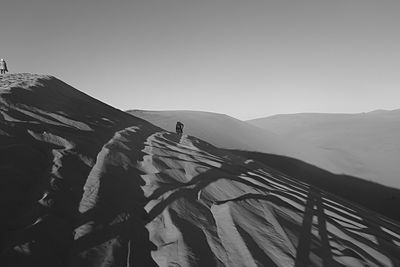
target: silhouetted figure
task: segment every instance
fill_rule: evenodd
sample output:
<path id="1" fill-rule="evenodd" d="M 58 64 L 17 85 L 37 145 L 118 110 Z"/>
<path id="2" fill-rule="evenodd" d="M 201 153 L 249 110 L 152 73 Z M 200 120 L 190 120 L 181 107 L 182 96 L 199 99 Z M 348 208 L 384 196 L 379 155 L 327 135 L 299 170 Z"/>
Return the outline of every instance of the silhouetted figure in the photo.
<path id="1" fill-rule="evenodd" d="M 183 130 L 184 124 L 178 121 L 176 124 L 176 133 L 181 135 L 183 132 Z"/>
<path id="2" fill-rule="evenodd" d="M 0 70 L 1 74 L 6 74 L 4 73 L 8 72 L 7 65 L 4 59 L 0 59 Z"/>

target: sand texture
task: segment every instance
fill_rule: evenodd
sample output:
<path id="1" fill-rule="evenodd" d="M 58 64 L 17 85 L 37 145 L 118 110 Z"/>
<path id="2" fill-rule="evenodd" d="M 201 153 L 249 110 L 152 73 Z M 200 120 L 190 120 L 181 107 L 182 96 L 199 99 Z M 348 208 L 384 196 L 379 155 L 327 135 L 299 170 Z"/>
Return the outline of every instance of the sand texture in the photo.
<path id="1" fill-rule="evenodd" d="M 146 120 L 166 130 L 172 131 L 176 121 L 182 121 L 185 125 L 185 133 L 189 134 L 222 148 L 260 152 L 295 158 L 337 174 L 343 174 L 361 178 L 384 185 L 400 189 L 400 162 L 400 110 L 353 114 L 304 114 L 280 115 L 248 121 L 242 121 L 223 114 L 195 111 L 155 111 L 129 110 L 128 113 Z"/>
<path id="2" fill-rule="evenodd" d="M 202 266 L 400 266 L 400 227 L 399 223 L 301 181 L 295 177 L 273 169 L 265 162 L 261 163 L 218 148 L 195 137 L 168 132 L 148 122 L 108 106 L 82 93 L 53 77 L 27 74 L 0 75 L 0 201 L 2 218 L 0 224 L 0 266 Z"/>

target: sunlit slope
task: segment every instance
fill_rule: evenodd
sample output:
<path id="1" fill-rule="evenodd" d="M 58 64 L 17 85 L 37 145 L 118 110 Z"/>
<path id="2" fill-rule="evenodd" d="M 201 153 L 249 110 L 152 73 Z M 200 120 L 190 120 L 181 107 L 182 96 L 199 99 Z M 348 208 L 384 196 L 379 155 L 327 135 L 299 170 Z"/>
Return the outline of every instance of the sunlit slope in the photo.
<path id="1" fill-rule="evenodd" d="M 221 147 L 236 149 L 263 151 L 266 150 L 277 152 L 288 150 L 287 144 L 281 140 L 278 135 L 262 130 L 247 123 L 226 115 L 217 113 L 194 111 L 152 111 L 132 110 L 127 112 L 135 116 L 146 120 L 168 131 L 175 132 L 175 127 L 177 120 L 185 123 L 184 132 L 189 135 L 195 136 L 212 144 Z"/>
<path id="2" fill-rule="evenodd" d="M 175 131 L 175 125 L 178 120 L 184 123 L 184 133 L 197 137 L 209 143 L 222 148 L 261 152 L 294 157 L 336 173 L 341 173 L 343 168 L 338 168 L 337 164 L 329 160 L 329 154 L 322 150 L 306 142 L 298 142 L 281 136 L 270 131 L 259 128 L 248 123 L 223 114 L 194 111 L 152 111 L 130 110 L 128 113 L 148 121 L 168 131 Z M 354 163 L 350 160 L 345 163 L 351 165 Z M 344 157 L 343 161 L 348 160 Z"/>
<path id="3" fill-rule="evenodd" d="M 180 138 L 175 134 L 164 132 L 157 132 L 149 135 L 136 127 L 121 131 L 106 145 L 109 159 L 125 159 L 123 166 L 128 166 L 125 172 L 127 180 L 134 174 L 144 182 L 139 186 L 143 190 L 144 204 L 148 222 L 146 226 L 152 246 L 148 244 L 153 259 L 160 266 L 327 266 L 333 265 L 356 266 L 395 266 L 400 263 L 397 255 L 400 238 L 398 225 L 378 215 L 350 204 L 293 179 L 266 166 L 231 154 L 223 153 L 218 149 L 192 137 L 184 136 Z M 87 203 L 94 203 L 93 199 L 102 199 L 98 181 L 92 180 L 86 187 L 86 193 L 81 202 L 81 209 L 87 210 Z M 82 225 L 79 237 L 96 233 L 93 226 Z M 110 254 L 92 247 L 87 253 L 91 255 L 98 253 L 98 257 Z M 105 172 L 97 179 L 111 179 L 115 169 L 109 173 Z M 130 147 L 140 147 L 143 154 L 139 155 L 131 152 Z M 134 248 L 135 239 L 127 240 L 127 248 Z M 135 258 L 134 249 L 126 255 Z M 115 250 L 108 246 L 108 251 Z"/>
<path id="4" fill-rule="evenodd" d="M 0 158 L 1 193 L 0 200 L 2 216 L 0 231 L 0 266 L 292 266 L 400 266 L 400 226 L 387 218 L 328 194 L 275 170 L 264 164 L 229 153 L 199 139 L 187 135 L 179 136 L 108 106 L 68 86 L 55 78 L 25 74 L 0 77 Z"/>
<path id="5" fill-rule="evenodd" d="M 131 125 L 150 124 L 111 107 L 84 94 L 55 78 L 50 76 L 27 74 L 0 75 L 0 205 L 1 209 L 0 232 L 0 266 L 65 266 L 70 257 L 70 251 L 74 243 L 73 232 L 81 217 L 78 209 L 83 193 L 83 187 L 90 172 L 96 162 L 97 155 L 107 141 L 119 130 Z"/>
<path id="6" fill-rule="evenodd" d="M 248 121 L 251 124 L 276 134 L 284 138 L 301 142 L 307 142 L 320 149 L 327 151 L 330 160 L 340 167 L 343 173 L 365 178 L 370 180 L 394 187 L 400 188 L 400 167 L 399 163 L 400 155 L 400 110 L 386 111 L 381 110 L 367 113 L 353 114 L 325 114 L 311 113 L 280 115 Z"/>

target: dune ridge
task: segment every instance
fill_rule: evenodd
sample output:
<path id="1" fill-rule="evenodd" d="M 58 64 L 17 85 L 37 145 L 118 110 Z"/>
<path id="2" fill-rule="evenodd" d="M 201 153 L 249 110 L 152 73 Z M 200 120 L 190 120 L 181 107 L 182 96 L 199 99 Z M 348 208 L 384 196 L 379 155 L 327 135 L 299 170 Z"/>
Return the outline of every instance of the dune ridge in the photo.
<path id="1" fill-rule="evenodd" d="M 398 175 L 400 171 L 398 162 L 400 147 L 398 136 L 400 135 L 400 115 L 399 110 L 389 111 L 381 111 L 358 114 L 316 114 L 310 113 L 287 115 L 279 115 L 247 121 L 241 121 L 223 114 L 197 111 L 161 111 L 127 110 L 128 113 L 148 121 L 166 130 L 173 131 L 176 120 L 185 123 L 185 133 L 195 136 L 210 143 L 226 149 L 250 151 L 272 154 L 299 159 L 313 165 L 339 175 L 349 175 L 391 187 L 400 188 Z"/>
<path id="2" fill-rule="evenodd" d="M 270 167 L 267 162 L 261 163 L 221 149 L 192 136 L 175 134 L 161 129 L 148 122 L 107 106 L 52 77 L 23 75 L 0 76 L 0 109 L 3 115 L 0 121 L 1 188 L 0 203 L 4 217 L 0 226 L 0 264 L 8 266 L 260 266 L 400 266 L 400 227 L 399 223 L 335 196 Z M 27 86 L 24 81 L 33 79 Z"/>

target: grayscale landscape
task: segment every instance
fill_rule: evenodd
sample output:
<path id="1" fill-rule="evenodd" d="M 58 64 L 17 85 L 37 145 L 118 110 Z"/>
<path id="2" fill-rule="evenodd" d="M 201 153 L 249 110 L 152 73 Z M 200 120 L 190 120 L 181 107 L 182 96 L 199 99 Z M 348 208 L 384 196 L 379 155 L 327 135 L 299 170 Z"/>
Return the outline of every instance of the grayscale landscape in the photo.
<path id="1" fill-rule="evenodd" d="M 400 169 L 399 161 L 400 157 L 400 144 L 399 140 L 400 132 L 400 109 L 388 111 L 386 110 L 378 110 L 366 113 L 352 114 L 306 114 L 278 115 L 249 121 L 250 124 L 272 132 L 280 136 L 284 139 L 288 139 L 296 142 L 307 142 L 320 149 L 330 152 L 330 158 L 332 161 L 345 160 L 348 165 L 341 164 L 341 172 L 353 175 L 390 186 L 400 188 L 400 181 L 399 177 Z"/>
<path id="2" fill-rule="evenodd" d="M 304 173 L 299 170 L 298 175 L 289 175 L 272 167 L 264 160 L 258 161 L 234 151 L 219 148 L 201 139 L 186 134 L 181 135 L 162 129 L 147 121 L 113 108 L 73 88 L 54 77 L 28 74 L 8 74 L 0 77 L 1 139 L 1 169 L 2 175 L 1 200 L 3 216 L 1 223 L 1 262 L 6 266 L 298 266 L 399 266 L 400 227 L 396 219 L 397 213 L 382 215 L 372 207 L 364 206 L 335 195 L 335 191 L 323 190 L 302 178 Z M 244 127 L 245 123 L 220 115 L 201 113 L 199 121 L 215 116 L 222 117 L 218 125 L 224 127 Z M 377 186 L 375 190 L 384 190 L 397 198 L 400 191 Z M 196 113 L 184 112 L 181 116 L 196 116 Z M 340 186 L 343 191 L 348 186 L 344 181 Z"/>
<path id="3" fill-rule="evenodd" d="M 325 1 L 309 0 L 261 1 L 253 0 L 121 0 L 117 1 L 97 0 L 66 1 L 58 0 L 3 0 L 0 5 L 0 267 L 325 267 L 400 267 L 400 1 L 348 0 Z"/>

